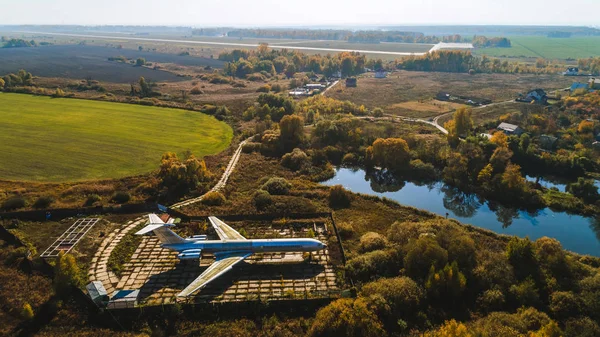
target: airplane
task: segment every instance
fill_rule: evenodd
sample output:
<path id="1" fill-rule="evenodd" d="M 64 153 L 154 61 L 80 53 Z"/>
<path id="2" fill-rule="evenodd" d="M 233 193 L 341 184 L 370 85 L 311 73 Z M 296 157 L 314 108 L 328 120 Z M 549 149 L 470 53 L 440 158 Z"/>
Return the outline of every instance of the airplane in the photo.
<path id="1" fill-rule="evenodd" d="M 200 259 L 202 253 L 213 253 L 216 261 L 212 264 L 181 292 L 176 296 L 180 298 L 187 297 L 203 288 L 211 282 L 231 269 L 235 265 L 254 253 L 271 252 L 310 252 L 324 249 L 328 246 L 318 240 L 306 238 L 274 239 L 247 239 L 238 232 L 217 218 L 212 216 L 208 218 L 220 239 L 221 240 L 207 240 L 207 235 L 197 235 L 186 238 L 182 238 L 168 228 L 175 225 L 163 222 L 156 214 L 149 214 L 149 224 L 135 234 L 142 235 L 152 232 L 156 235 L 161 243 L 161 247 L 178 252 L 179 260 L 189 260 Z"/>

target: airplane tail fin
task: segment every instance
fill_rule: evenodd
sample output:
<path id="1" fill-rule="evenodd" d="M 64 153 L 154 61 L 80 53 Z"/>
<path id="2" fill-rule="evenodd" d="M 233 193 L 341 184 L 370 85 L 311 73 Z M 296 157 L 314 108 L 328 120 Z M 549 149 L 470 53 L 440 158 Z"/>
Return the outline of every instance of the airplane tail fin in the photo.
<path id="1" fill-rule="evenodd" d="M 181 243 L 186 241 L 168 228 L 174 225 L 165 223 L 155 214 L 149 214 L 149 224 L 145 227 L 139 231 L 134 234 L 138 235 L 142 235 L 148 233 L 152 231 L 158 238 L 162 244 L 172 244 Z"/>

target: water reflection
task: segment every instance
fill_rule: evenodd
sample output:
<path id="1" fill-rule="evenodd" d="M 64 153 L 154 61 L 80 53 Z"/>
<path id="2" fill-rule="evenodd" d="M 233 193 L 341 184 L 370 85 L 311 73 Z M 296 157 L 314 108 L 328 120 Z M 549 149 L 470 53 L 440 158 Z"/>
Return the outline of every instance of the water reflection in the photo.
<path id="1" fill-rule="evenodd" d="M 441 186 L 441 190 L 444 194 L 443 200 L 443 204 L 445 208 L 453 212 L 457 216 L 461 217 L 470 218 L 474 216 L 478 210 L 482 205 L 477 195 L 463 192 L 456 188 L 451 187 L 446 185 Z"/>
<path id="2" fill-rule="evenodd" d="M 381 196 L 397 201 L 401 204 L 427 210 L 442 216 L 449 216 L 462 222 L 489 229 L 504 234 L 515 235 L 523 237 L 528 236 L 533 240 L 545 236 L 553 237 L 559 240 L 566 249 L 585 254 L 600 256 L 600 219 L 593 219 L 545 209 L 532 212 L 504 206 L 497 203 L 485 200 L 474 194 L 465 193 L 440 182 L 428 182 L 409 180 L 405 177 L 398 178 L 384 171 L 375 171 L 367 173 L 361 169 L 352 169 L 342 168 L 337 170 L 335 177 L 323 184 L 328 185 L 335 185 L 340 184 L 354 192 Z"/>

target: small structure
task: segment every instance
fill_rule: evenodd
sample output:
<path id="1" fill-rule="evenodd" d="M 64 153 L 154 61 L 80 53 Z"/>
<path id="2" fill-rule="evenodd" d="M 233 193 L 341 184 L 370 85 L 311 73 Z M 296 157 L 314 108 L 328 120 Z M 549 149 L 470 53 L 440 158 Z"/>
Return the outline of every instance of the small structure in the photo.
<path id="1" fill-rule="evenodd" d="M 591 91 L 600 89 L 600 79 L 597 79 L 593 77 L 589 79 L 588 84 L 588 90 L 590 90 Z"/>
<path id="2" fill-rule="evenodd" d="M 562 74 L 565 76 L 577 76 L 579 72 L 579 69 L 576 67 L 570 67 Z"/>
<path id="3" fill-rule="evenodd" d="M 101 281 L 94 281 L 85 286 L 89 296 L 95 304 L 99 307 L 105 307 L 109 301 L 109 297 L 107 292 L 103 285 Z"/>
<path id="4" fill-rule="evenodd" d="M 357 78 L 353 77 L 350 77 L 346 79 L 345 83 L 346 87 L 357 87 Z"/>
<path id="5" fill-rule="evenodd" d="M 497 128 L 499 130 L 504 132 L 505 134 L 510 135 L 515 135 L 519 136 L 524 133 L 524 130 L 518 126 L 513 124 L 506 123 L 502 122 Z"/>
<path id="6" fill-rule="evenodd" d="M 310 83 L 312 84 L 307 84 L 304 86 L 306 89 L 313 90 L 321 90 L 326 88 L 326 85 L 325 85 L 318 83 Z"/>
<path id="7" fill-rule="evenodd" d="M 538 104 L 547 104 L 548 97 L 546 93 L 543 89 L 536 89 L 529 91 L 525 96 L 521 95 L 517 100 L 517 101 L 524 102 L 534 102 Z"/>
<path id="8" fill-rule="evenodd" d="M 115 309 L 134 308 L 137 306 L 138 302 L 137 298 L 139 294 L 140 290 L 118 290 L 114 292 L 112 297 L 108 303 L 107 306 L 108 309 Z"/>
<path id="9" fill-rule="evenodd" d="M 380 69 L 375 71 L 375 78 L 386 78 L 387 76 L 387 71 L 383 70 L 384 69 Z"/>
<path id="10" fill-rule="evenodd" d="M 550 150 L 551 151 L 555 149 L 558 141 L 558 138 L 550 135 L 541 135 L 539 139 L 539 143 L 541 148 L 546 150 Z"/>

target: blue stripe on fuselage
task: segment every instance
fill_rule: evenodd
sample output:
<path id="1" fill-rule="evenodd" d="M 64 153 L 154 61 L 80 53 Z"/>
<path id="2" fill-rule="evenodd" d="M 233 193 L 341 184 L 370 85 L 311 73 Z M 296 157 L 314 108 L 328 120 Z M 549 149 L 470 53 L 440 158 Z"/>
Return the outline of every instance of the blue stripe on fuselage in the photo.
<path id="1" fill-rule="evenodd" d="M 268 239 L 246 240 L 201 240 L 187 239 L 182 243 L 161 245 L 165 248 L 177 251 L 182 251 L 192 249 L 201 249 L 203 253 L 225 252 L 234 251 L 263 252 L 297 252 L 316 251 L 325 248 L 325 245 L 319 241 L 314 239 Z"/>

